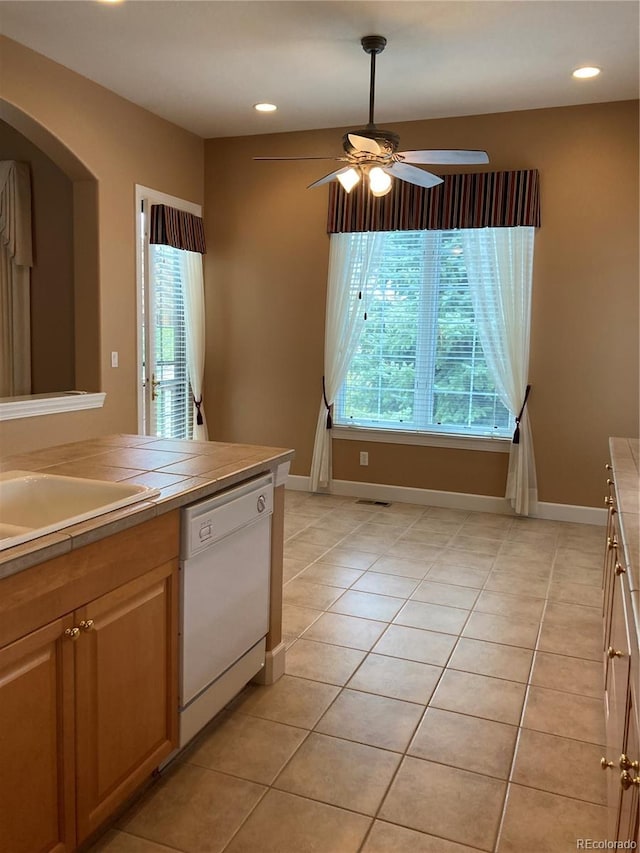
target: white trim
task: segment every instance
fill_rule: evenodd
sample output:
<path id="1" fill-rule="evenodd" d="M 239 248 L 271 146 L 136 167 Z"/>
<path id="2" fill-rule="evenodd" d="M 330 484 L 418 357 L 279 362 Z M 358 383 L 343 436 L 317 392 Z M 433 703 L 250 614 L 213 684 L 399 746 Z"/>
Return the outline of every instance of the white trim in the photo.
<path id="1" fill-rule="evenodd" d="M 287 461 L 278 465 L 276 469 L 274 481 L 274 487 L 278 487 L 284 485 L 286 486 L 290 468 L 291 462 Z"/>
<path id="2" fill-rule="evenodd" d="M 332 438 L 342 440 L 367 441 L 371 442 L 441 447 L 504 453 L 510 453 L 511 439 L 504 437 L 466 436 L 466 435 L 410 431 L 374 429 L 362 427 L 337 425 L 332 428 Z"/>
<path id="3" fill-rule="evenodd" d="M 331 485 L 330 494 L 374 500 L 410 503 L 419 505 L 434 506 L 510 515 L 514 515 L 509 501 L 504 498 L 492 496 L 424 489 L 355 481 L 333 480 Z M 538 502 L 536 518 L 569 522 L 606 526 L 607 511 L 602 508 L 544 502 Z M 310 491 L 310 477 L 290 474 L 286 485 L 289 490 Z"/>
<path id="4" fill-rule="evenodd" d="M 136 340 L 137 362 L 137 412 L 138 434 L 144 434 L 143 414 L 144 390 L 141 380 L 143 372 L 144 356 L 141 331 L 142 321 L 143 289 L 144 285 L 141 260 L 143 247 L 143 236 L 140 227 L 140 215 L 142 202 L 146 201 L 150 204 L 165 204 L 198 216 L 202 217 L 202 206 L 141 185 L 135 184 L 135 214 L 136 278 Z M 144 261 L 148 266 L 148 252 Z"/>
<path id="5" fill-rule="evenodd" d="M 103 407 L 106 394 L 103 392 L 92 393 L 80 391 L 71 391 L 52 394 L 43 394 L 11 398 L 3 398 L 0 402 L 0 421 L 83 410 Z"/>

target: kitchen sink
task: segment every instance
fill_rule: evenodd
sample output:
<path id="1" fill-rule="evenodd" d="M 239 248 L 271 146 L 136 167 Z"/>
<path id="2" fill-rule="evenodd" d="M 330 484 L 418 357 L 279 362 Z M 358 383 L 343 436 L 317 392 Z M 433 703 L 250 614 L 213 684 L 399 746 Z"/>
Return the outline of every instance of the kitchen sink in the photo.
<path id="1" fill-rule="evenodd" d="M 132 483 L 117 483 L 88 479 L 22 471 L 10 471 L 0 474 L 0 550 L 25 542 L 45 534 L 58 531 L 74 524 L 159 495 L 159 490 Z"/>

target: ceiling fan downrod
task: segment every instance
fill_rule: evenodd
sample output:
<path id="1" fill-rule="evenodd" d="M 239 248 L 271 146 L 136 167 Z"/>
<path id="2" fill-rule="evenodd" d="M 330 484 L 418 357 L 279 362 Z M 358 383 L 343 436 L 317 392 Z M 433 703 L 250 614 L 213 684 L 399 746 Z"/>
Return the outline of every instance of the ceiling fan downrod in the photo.
<path id="1" fill-rule="evenodd" d="M 369 113 L 368 129 L 375 129 L 374 116 L 375 75 L 376 61 L 376 56 L 383 51 L 387 43 L 386 37 L 378 35 L 370 35 L 362 38 L 361 43 L 363 50 L 371 56 L 370 84 Z"/>

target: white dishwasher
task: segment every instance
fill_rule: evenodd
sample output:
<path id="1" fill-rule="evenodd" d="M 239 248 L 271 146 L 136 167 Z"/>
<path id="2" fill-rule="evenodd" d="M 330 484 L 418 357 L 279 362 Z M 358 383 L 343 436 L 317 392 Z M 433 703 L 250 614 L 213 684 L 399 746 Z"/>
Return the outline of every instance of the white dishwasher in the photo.
<path id="1" fill-rule="evenodd" d="M 268 631 L 271 552 L 271 518 L 273 510 L 273 480 L 270 474 L 252 480 L 182 510 L 181 574 L 181 645 L 180 746 L 184 746 L 265 664 L 265 637 Z"/>

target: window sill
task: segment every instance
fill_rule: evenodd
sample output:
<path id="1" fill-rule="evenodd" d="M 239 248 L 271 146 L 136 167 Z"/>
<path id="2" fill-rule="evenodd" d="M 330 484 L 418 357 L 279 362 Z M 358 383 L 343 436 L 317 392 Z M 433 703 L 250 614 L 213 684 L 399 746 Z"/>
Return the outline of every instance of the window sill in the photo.
<path id="1" fill-rule="evenodd" d="M 104 392 L 93 393 L 87 392 L 72 391 L 0 399 L 0 421 L 83 410 L 102 407 L 106 396 Z"/>
<path id="2" fill-rule="evenodd" d="M 467 436 L 438 433 L 429 433 L 392 430 L 380 430 L 357 427 L 333 426 L 332 431 L 332 438 L 408 445 L 432 446 L 438 447 L 506 453 L 510 452 L 511 442 L 509 438 L 499 437 Z"/>

